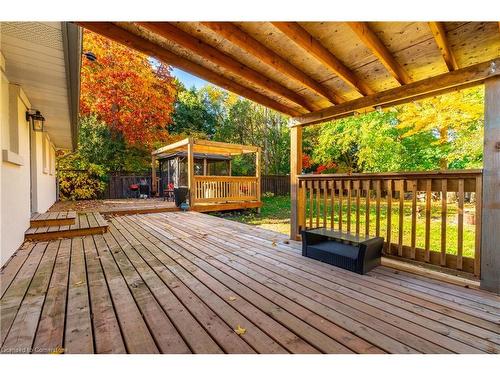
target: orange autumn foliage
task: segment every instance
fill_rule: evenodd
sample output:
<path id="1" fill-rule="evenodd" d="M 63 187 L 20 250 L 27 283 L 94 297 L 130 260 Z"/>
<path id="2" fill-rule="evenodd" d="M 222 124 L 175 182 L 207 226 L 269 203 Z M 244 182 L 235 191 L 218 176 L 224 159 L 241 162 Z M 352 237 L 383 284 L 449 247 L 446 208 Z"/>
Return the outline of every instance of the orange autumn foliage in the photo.
<path id="1" fill-rule="evenodd" d="M 97 62 L 82 58 L 80 112 L 81 116 L 94 114 L 111 128 L 122 133 L 127 143 L 131 145 L 141 145 L 151 149 L 155 143 L 169 141 L 168 126 L 172 121 L 176 91 L 174 80 L 170 73 L 170 67 L 166 65 L 90 31 L 84 30 L 83 47 L 84 52 L 91 51 L 97 58 Z"/>

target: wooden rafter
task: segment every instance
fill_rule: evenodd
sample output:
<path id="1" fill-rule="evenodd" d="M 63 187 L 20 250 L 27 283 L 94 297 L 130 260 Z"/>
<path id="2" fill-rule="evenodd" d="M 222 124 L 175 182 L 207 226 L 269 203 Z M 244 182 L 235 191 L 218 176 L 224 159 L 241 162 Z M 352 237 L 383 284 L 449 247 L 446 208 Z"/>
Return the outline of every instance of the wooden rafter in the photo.
<path id="1" fill-rule="evenodd" d="M 237 61 L 230 56 L 169 23 L 163 22 L 139 22 L 138 25 L 166 39 L 171 41 L 180 46 L 209 61 L 218 65 L 244 79 L 257 85 L 263 89 L 274 93 L 293 102 L 310 111 L 318 109 L 319 107 L 307 102 L 305 98 L 293 91 L 266 77 L 259 72 Z"/>
<path id="2" fill-rule="evenodd" d="M 457 63 L 449 43 L 446 36 L 446 31 L 442 22 L 428 22 L 429 27 L 433 35 L 437 45 L 440 51 L 447 66 L 449 71 L 457 70 L 459 67 Z"/>
<path id="3" fill-rule="evenodd" d="M 380 61 L 394 78 L 401 84 L 407 84 L 412 82 L 411 78 L 404 68 L 398 63 L 387 48 L 373 31 L 371 30 L 366 22 L 346 22 L 356 34 L 358 37 L 372 52 Z"/>
<path id="4" fill-rule="evenodd" d="M 276 53 L 261 43 L 232 23 L 228 22 L 202 22 L 202 24 L 250 54 L 256 57 L 266 64 L 272 67 L 276 70 L 284 74 L 329 100 L 333 104 L 341 103 L 345 100 L 330 89 L 324 86 L 293 65 Z"/>
<path id="5" fill-rule="evenodd" d="M 317 40 L 296 22 L 273 22 L 272 24 L 298 45 L 322 63 L 349 85 L 363 95 L 373 94 L 374 92 L 369 86 L 357 78 L 355 74 L 347 67 L 333 54 L 327 49 Z"/>
<path id="6" fill-rule="evenodd" d="M 282 104 L 245 86 L 239 84 L 191 61 L 175 54 L 150 41 L 142 38 L 110 22 L 78 22 L 79 25 L 129 47 L 156 58 L 170 65 L 174 66 L 226 89 L 268 107 L 291 116 L 296 116 L 300 114 L 300 111 Z"/>
<path id="7" fill-rule="evenodd" d="M 500 58 L 470 66 L 395 88 L 340 104 L 332 107 L 300 116 L 293 119 L 295 123 L 294 126 L 300 126 L 311 125 L 350 115 L 366 108 L 372 108 L 376 106 L 386 107 L 432 96 L 443 94 L 450 91 L 481 84 L 487 79 L 491 77 L 500 75 L 500 69 L 491 68 L 500 66 Z"/>

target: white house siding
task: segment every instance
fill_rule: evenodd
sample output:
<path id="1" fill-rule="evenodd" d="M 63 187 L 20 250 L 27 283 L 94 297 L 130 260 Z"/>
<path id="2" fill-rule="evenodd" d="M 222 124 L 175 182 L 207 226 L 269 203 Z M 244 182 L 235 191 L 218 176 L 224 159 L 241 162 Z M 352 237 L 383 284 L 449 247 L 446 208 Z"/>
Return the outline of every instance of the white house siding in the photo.
<path id="1" fill-rule="evenodd" d="M 10 83 L 4 69 L 2 68 L 0 97 L 1 107 L 0 121 L 1 131 L 0 141 L 2 154 L 0 173 L 0 264 L 4 264 L 22 243 L 24 239 L 24 233 L 29 225 L 29 220 L 32 212 L 44 212 L 56 201 L 56 190 L 55 173 L 49 161 L 48 168 L 44 169 L 43 137 L 45 133 L 31 131 L 25 117 L 25 112 L 30 106 L 29 100 L 24 93 L 21 87 Z M 32 138 L 32 157 L 33 165 L 32 178 L 34 183 L 33 196 L 33 208 L 30 197 L 30 134 Z M 45 152 L 54 157 L 53 144 L 47 139 Z M 17 126 L 17 136 L 13 137 L 12 132 L 16 131 Z"/>

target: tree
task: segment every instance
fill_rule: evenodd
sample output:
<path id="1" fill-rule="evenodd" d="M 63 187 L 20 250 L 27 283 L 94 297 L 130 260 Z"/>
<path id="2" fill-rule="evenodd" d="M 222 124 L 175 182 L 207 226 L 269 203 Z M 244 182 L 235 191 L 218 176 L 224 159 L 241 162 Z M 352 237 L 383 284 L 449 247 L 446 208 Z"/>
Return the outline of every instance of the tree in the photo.
<path id="1" fill-rule="evenodd" d="M 472 88 L 446 94 L 403 105 L 398 108 L 399 129 L 404 130 L 403 138 L 422 133 L 433 133 L 435 139 L 431 144 L 441 152 L 440 169 L 446 169 L 450 167 L 466 167 L 468 163 L 460 160 L 466 158 L 475 164 L 482 159 L 482 138 L 484 103 L 484 87 L 479 87 Z M 468 151 L 468 155 L 464 153 L 464 149 Z"/>
<path id="2" fill-rule="evenodd" d="M 81 74 L 81 89 L 80 112 L 82 116 L 95 115 L 101 121 L 105 122 L 112 131 L 121 133 L 126 143 L 132 145 L 139 145 L 152 149 L 156 142 L 164 142 L 169 140 L 168 126 L 172 121 L 173 104 L 175 99 L 176 90 L 169 66 L 87 30 L 84 30 L 83 47 L 84 51 L 91 51 L 98 59 L 94 61 L 83 59 Z"/>
<path id="3" fill-rule="evenodd" d="M 375 111 L 330 122 L 305 132 L 304 152 L 313 159 L 308 161 L 308 170 L 325 173 L 332 171 L 331 162 L 336 164 L 335 172 L 372 172 L 433 170 L 447 168 L 476 168 L 481 166 L 482 160 L 483 104 L 483 88 L 474 88 L 402 105 L 387 111 Z"/>

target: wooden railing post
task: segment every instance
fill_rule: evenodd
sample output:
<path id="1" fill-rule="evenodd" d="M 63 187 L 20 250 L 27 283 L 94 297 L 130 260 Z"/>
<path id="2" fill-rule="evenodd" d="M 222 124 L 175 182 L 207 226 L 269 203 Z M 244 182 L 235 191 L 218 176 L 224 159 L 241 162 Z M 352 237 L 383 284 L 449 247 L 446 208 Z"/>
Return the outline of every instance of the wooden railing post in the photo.
<path id="1" fill-rule="evenodd" d="M 489 78 L 485 83 L 485 100 L 484 141 L 482 193 L 481 195 L 480 187 L 476 189 L 476 194 L 479 200 L 482 196 L 482 201 L 476 203 L 478 208 L 482 204 L 482 222 L 476 228 L 481 230 L 480 253 L 475 255 L 480 261 L 481 288 L 500 294 L 500 251 L 499 247 L 500 241 L 500 191 L 499 187 L 500 183 L 500 77 Z"/>
<path id="2" fill-rule="evenodd" d="M 188 160 L 188 180 L 189 198 L 189 204 L 192 208 L 195 204 L 195 196 L 194 171 L 194 142 L 192 138 L 189 138 L 189 141 L 187 146 Z"/>
<path id="3" fill-rule="evenodd" d="M 257 201 L 260 202 L 261 200 L 261 151 L 260 146 L 256 152 L 256 166 L 255 164 L 256 171 L 256 193 Z M 260 208 L 261 207 L 257 208 L 257 212 L 260 213 Z"/>
<path id="4" fill-rule="evenodd" d="M 291 210 L 291 218 L 290 225 L 291 223 L 290 235 L 291 239 L 298 240 L 299 238 L 299 203 L 298 194 L 299 192 L 298 177 L 302 172 L 302 127 L 299 126 L 290 128 L 291 145 L 290 143 L 290 182 L 291 190 L 290 188 Z"/>

